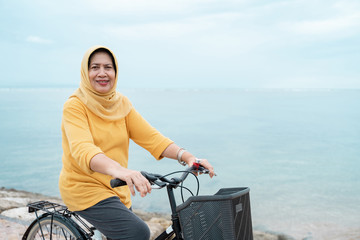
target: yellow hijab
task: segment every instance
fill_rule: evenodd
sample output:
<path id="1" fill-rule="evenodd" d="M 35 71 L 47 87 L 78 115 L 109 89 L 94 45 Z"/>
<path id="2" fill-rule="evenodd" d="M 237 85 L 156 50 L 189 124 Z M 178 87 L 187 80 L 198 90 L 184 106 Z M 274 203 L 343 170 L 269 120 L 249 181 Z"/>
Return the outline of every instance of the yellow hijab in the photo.
<path id="1" fill-rule="evenodd" d="M 132 106 L 129 100 L 124 96 L 120 93 L 116 91 L 116 87 L 118 78 L 118 65 L 117 60 L 113 52 L 109 48 L 102 46 L 97 45 L 90 48 L 85 54 L 82 61 L 81 66 L 81 80 L 80 87 L 75 91 L 71 97 L 77 97 L 95 114 L 100 117 L 104 119 L 111 120 L 117 120 L 122 118 L 126 116 L 131 110 Z M 89 77 L 88 64 L 90 56 L 93 52 L 99 48 L 103 48 L 107 50 L 111 53 L 113 57 L 115 62 L 116 76 L 114 85 L 112 89 L 107 93 L 102 94 L 95 91 L 91 85 Z"/>

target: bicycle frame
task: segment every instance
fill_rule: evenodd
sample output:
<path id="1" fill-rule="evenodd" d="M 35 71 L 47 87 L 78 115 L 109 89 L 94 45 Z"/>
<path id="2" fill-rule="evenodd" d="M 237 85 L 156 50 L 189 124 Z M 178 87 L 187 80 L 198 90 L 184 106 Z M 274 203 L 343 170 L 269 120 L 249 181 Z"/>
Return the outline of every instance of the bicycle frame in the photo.
<path id="1" fill-rule="evenodd" d="M 55 216 L 60 216 L 64 218 L 68 219 L 70 224 L 77 229 L 83 233 L 81 238 L 86 239 L 93 239 L 90 237 L 94 236 L 95 228 L 89 226 L 77 216 L 77 214 L 68 210 L 66 206 L 64 206 L 46 201 L 40 201 L 28 205 L 29 209 L 29 212 L 35 212 L 36 218 L 32 223 L 24 234 L 23 239 L 26 239 L 29 232 L 32 227 L 37 224 L 39 225 L 42 236 L 43 236 L 42 229 L 41 230 L 40 220 L 45 217 L 51 215 L 51 222 L 50 226 L 52 226 L 52 221 Z M 176 210 L 177 206 L 175 198 L 174 189 L 178 187 L 180 183 L 182 183 L 193 168 L 190 168 L 186 171 L 180 171 L 184 172 L 182 178 L 172 178 L 170 181 L 163 176 L 159 178 L 163 181 L 162 184 L 158 185 L 161 188 L 166 186 L 167 190 L 168 198 L 170 204 L 171 210 L 171 215 L 172 225 L 154 239 L 157 240 L 165 240 L 174 235 L 176 236 L 172 239 L 180 240 L 184 240 L 182 231 L 178 212 Z M 37 211 L 40 210 L 45 211 L 44 215 L 38 216 Z M 72 221 L 71 218 L 72 216 L 76 218 L 78 222 Z M 155 181 L 151 177 L 147 179 L 151 182 L 151 181 Z M 112 184 L 111 184 L 112 187 L 117 187 Z M 122 181 L 118 179 L 114 179 L 114 180 Z M 142 172 L 143 175 L 147 173 Z M 50 229 L 50 233 L 53 231 Z"/>

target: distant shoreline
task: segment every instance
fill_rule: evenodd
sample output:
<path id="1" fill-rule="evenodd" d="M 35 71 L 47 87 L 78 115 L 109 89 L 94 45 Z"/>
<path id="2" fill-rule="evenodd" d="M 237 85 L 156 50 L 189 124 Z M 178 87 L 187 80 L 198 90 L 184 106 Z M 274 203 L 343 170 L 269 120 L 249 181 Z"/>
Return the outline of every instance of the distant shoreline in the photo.
<path id="1" fill-rule="evenodd" d="M 144 91 L 203 91 L 229 91 L 252 92 L 326 92 L 347 91 L 360 91 L 360 88 L 226 88 L 228 87 L 209 88 L 203 87 L 205 88 L 162 88 L 158 87 L 154 88 L 148 87 L 118 87 L 118 91 L 122 92 L 123 91 L 137 91 L 135 90 Z M 75 90 L 79 87 L 77 86 L 40 86 L 36 87 L 32 86 L 0 86 L 0 91 L 21 90 Z"/>

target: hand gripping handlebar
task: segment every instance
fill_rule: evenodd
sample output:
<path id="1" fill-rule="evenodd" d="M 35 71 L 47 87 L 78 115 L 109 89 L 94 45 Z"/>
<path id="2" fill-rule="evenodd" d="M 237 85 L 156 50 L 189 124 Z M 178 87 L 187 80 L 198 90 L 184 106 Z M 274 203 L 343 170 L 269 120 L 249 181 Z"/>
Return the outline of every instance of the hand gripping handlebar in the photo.
<path id="1" fill-rule="evenodd" d="M 182 176 L 179 178 L 173 178 L 169 179 L 165 177 L 169 175 L 162 175 L 158 174 L 148 173 L 144 171 L 141 171 L 141 174 L 149 181 L 151 185 L 156 185 L 160 187 L 160 188 L 164 187 L 169 184 L 174 186 L 178 185 L 184 181 L 187 177 L 189 173 L 204 173 L 206 174 L 210 172 L 198 163 L 194 163 L 192 166 L 181 172 L 183 172 Z M 124 181 L 120 179 L 116 178 L 117 179 L 112 179 L 110 182 L 111 187 L 113 188 L 127 185 L 128 184 Z"/>

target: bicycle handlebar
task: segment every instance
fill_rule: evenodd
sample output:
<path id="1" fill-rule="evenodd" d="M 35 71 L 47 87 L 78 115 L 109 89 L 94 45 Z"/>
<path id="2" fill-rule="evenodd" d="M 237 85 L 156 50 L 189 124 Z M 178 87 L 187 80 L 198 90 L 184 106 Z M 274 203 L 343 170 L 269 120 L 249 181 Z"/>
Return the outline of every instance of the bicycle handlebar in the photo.
<path id="1" fill-rule="evenodd" d="M 186 179 L 189 173 L 205 173 L 205 174 L 209 173 L 209 170 L 208 170 L 199 164 L 195 162 L 192 166 L 183 171 L 179 171 L 179 172 L 183 172 L 182 176 L 179 178 L 172 178 L 170 179 L 166 178 L 167 175 L 154 174 L 145 172 L 146 171 L 141 171 L 141 174 L 149 181 L 151 185 L 156 185 L 160 187 L 161 188 L 165 187 L 167 185 L 171 185 L 174 187 L 178 186 L 181 183 Z M 117 179 L 112 179 L 110 182 L 111 187 L 113 188 L 127 185 L 128 184 L 124 181 L 120 179 L 116 178 Z"/>

